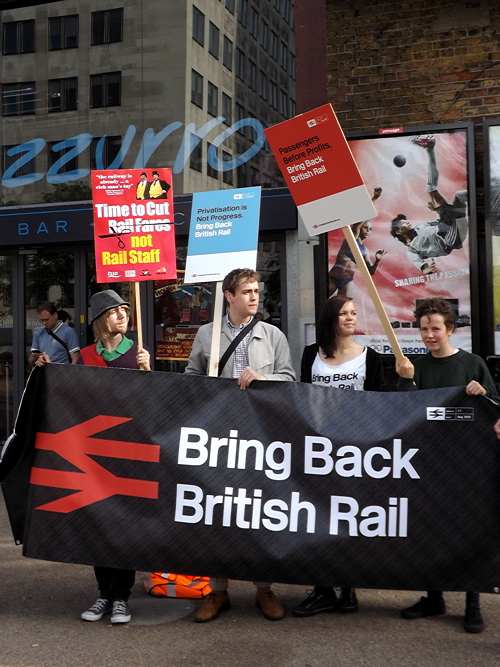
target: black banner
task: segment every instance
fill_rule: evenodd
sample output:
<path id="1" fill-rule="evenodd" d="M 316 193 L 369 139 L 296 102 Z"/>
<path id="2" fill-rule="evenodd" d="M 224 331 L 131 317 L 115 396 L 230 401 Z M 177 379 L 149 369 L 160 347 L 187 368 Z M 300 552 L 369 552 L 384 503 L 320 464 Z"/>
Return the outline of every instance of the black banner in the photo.
<path id="1" fill-rule="evenodd" d="M 16 438 L 7 466 L 0 469 L 9 514 L 17 507 L 15 530 L 19 530 L 19 507 L 25 510 L 24 555 L 47 560 L 255 580 L 377 588 L 493 591 L 500 583 L 500 445 L 492 429 L 499 409 L 484 397 L 467 397 L 463 388 L 397 393 L 350 392 L 290 382 L 257 382 L 242 392 L 233 380 L 118 369 L 49 365 L 44 370 L 43 390 L 33 387 L 41 403 L 27 505 L 23 490 L 27 465 L 11 465 L 17 453 L 25 463 L 34 452 L 25 439 Z"/>

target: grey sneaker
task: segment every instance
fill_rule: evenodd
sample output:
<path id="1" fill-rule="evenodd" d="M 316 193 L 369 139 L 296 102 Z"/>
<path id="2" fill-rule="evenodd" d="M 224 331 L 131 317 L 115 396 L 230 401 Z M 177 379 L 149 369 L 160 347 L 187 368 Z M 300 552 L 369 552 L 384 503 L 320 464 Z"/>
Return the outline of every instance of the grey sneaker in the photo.
<path id="1" fill-rule="evenodd" d="M 98 598 L 94 604 L 88 609 L 81 614 L 81 619 L 87 621 L 97 621 L 101 619 L 104 615 L 112 611 L 112 604 L 110 600 L 103 598 Z"/>
<path id="2" fill-rule="evenodd" d="M 113 602 L 112 607 L 111 624 L 128 623 L 131 619 L 131 612 L 126 600 L 117 600 Z"/>

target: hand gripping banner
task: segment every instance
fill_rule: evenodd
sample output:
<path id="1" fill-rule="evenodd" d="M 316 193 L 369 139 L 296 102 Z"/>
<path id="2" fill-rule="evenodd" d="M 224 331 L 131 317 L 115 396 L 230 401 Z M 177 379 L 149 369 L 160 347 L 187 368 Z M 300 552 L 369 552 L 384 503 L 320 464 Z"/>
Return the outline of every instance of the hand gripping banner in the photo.
<path id="1" fill-rule="evenodd" d="M 499 408 L 483 397 L 467 397 L 463 388 L 398 393 L 350 392 L 291 382 L 256 382 L 242 392 L 234 380 L 163 373 L 52 364 L 41 370 L 44 382 L 29 383 L 23 404 L 37 400 L 40 407 L 34 442 L 28 431 L 15 437 L 0 469 L 1 480 L 15 537 L 24 543 L 24 555 L 40 559 L 151 571 L 170 571 L 238 579 L 372 588 L 494 591 L 500 584 L 500 444 L 492 430 Z"/>

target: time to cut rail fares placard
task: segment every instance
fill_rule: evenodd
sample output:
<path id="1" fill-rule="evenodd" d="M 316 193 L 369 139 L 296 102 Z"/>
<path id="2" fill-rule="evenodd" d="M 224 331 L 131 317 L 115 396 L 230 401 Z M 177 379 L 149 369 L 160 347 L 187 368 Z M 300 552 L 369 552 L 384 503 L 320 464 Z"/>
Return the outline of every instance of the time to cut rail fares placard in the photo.
<path id="1" fill-rule="evenodd" d="M 371 199 L 331 105 L 327 104 L 265 130 L 265 134 L 307 230 L 311 236 L 323 233 L 377 216 Z"/>
<path id="2" fill-rule="evenodd" d="M 144 169 L 92 171 L 93 215 L 97 282 L 102 283 L 125 281 L 140 281 L 176 278 L 176 262 L 172 181 L 171 170 L 165 168 L 151 169 Z"/>

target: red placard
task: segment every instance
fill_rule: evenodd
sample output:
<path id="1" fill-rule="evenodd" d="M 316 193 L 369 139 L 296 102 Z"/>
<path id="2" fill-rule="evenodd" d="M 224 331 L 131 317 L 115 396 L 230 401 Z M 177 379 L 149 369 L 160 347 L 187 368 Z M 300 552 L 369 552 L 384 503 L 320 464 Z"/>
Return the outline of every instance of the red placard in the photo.
<path id="1" fill-rule="evenodd" d="M 141 281 L 176 278 L 176 266 L 175 237 L 173 222 L 172 170 L 165 168 L 140 170 L 91 171 L 93 200 L 95 253 L 96 259 L 97 282 Z"/>
<path id="2" fill-rule="evenodd" d="M 316 234 L 372 217 L 376 214 L 361 176 L 334 112 L 330 104 L 327 104 L 265 130 L 265 134 L 303 220 L 310 233 Z"/>
<path id="3" fill-rule="evenodd" d="M 296 204 L 300 205 L 363 184 L 363 181 L 330 103 L 303 114 L 265 130 L 266 136 Z"/>

